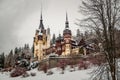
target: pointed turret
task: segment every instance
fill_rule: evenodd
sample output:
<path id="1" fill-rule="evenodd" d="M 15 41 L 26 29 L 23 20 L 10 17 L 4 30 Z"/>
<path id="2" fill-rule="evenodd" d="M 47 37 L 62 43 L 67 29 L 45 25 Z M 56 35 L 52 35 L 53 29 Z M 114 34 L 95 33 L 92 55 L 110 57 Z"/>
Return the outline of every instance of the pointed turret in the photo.
<path id="1" fill-rule="evenodd" d="M 71 36 L 71 30 L 69 28 L 69 24 L 67 12 L 66 13 L 66 17 L 65 26 L 65 30 L 63 31 L 63 35 L 70 34 Z"/>
<path id="2" fill-rule="evenodd" d="M 44 28 L 42 16 L 42 10 L 41 13 L 40 22 L 39 29 L 42 29 L 43 31 Z"/>
<path id="3" fill-rule="evenodd" d="M 69 28 L 69 25 L 67 12 L 66 13 L 66 17 L 65 28 Z"/>
<path id="4" fill-rule="evenodd" d="M 56 40 L 57 41 L 61 41 L 62 36 L 61 36 L 60 32 L 59 35 Z"/>
<path id="5" fill-rule="evenodd" d="M 51 40 L 51 45 L 55 45 L 56 37 L 54 33 L 53 36 Z"/>
<path id="6" fill-rule="evenodd" d="M 50 28 L 48 26 L 47 30 L 47 34 L 50 35 Z"/>

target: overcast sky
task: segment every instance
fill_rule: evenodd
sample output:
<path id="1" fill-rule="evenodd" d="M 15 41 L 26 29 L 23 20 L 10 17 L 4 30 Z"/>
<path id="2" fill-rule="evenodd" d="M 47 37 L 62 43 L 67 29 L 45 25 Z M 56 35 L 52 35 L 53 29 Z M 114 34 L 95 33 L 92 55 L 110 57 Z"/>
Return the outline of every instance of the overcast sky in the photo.
<path id="1" fill-rule="evenodd" d="M 0 0 L 0 54 L 1 52 L 5 52 L 7 53 L 12 49 L 14 49 L 17 45 L 17 47 L 22 46 L 26 43 L 29 43 L 30 45 L 30 47 L 33 43 L 33 38 L 35 34 L 35 30 L 38 28 L 40 20 L 41 4 L 42 3 L 43 21 L 45 28 L 46 28 L 50 27 L 51 31 L 51 36 L 54 32 L 55 33 L 57 37 L 60 32 L 62 35 L 63 30 L 65 27 L 65 20 L 66 10 L 68 14 L 68 17 L 70 25 L 70 29 L 72 30 L 74 36 L 76 33 L 76 29 L 78 28 L 80 28 L 73 23 L 75 23 L 77 18 L 79 18 L 79 19 L 83 17 L 79 12 L 78 14 L 78 8 L 80 4 L 80 0 L 41 0 L 43 1 L 39 0 Z M 83 30 L 81 29 L 80 29 L 81 31 Z"/>

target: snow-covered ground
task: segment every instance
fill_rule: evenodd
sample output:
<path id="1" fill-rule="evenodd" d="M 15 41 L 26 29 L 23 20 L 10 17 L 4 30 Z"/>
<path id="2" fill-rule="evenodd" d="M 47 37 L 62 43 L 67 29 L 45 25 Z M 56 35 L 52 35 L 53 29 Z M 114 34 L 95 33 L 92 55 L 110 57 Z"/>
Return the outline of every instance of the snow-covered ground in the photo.
<path id="1" fill-rule="evenodd" d="M 70 72 L 69 69 L 67 69 L 63 72 L 66 72 L 64 74 L 60 74 L 61 72 L 61 70 L 56 69 L 58 68 L 54 68 L 50 70 L 55 74 L 50 75 L 46 75 L 43 71 L 39 71 L 36 69 L 34 69 L 30 71 L 27 72 L 30 74 L 32 72 L 36 73 L 36 76 L 31 76 L 24 78 L 22 76 L 16 77 L 14 78 L 10 77 L 10 73 L 8 72 L 0 73 L 0 80 L 89 80 L 89 78 L 91 75 L 91 71 L 96 68 L 93 68 L 85 70 L 77 70 L 73 72 Z"/>

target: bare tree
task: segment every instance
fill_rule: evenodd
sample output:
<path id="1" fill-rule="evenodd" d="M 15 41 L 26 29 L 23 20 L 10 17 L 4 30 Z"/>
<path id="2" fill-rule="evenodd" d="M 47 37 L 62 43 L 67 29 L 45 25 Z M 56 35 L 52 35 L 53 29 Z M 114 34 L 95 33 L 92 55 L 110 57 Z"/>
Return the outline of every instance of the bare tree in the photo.
<path id="1" fill-rule="evenodd" d="M 80 12 L 84 14 L 86 16 L 84 20 L 80 20 L 80 21 L 81 22 L 76 25 L 83 26 L 91 28 L 96 31 L 96 32 L 99 37 L 99 39 L 102 44 L 104 49 L 104 53 L 106 57 L 108 64 L 108 66 L 112 80 L 116 80 L 116 54 L 115 37 L 115 28 L 118 28 L 120 19 L 120 0 L 83 0 L 82 3 L 82 5 L 80 7 Z"/>

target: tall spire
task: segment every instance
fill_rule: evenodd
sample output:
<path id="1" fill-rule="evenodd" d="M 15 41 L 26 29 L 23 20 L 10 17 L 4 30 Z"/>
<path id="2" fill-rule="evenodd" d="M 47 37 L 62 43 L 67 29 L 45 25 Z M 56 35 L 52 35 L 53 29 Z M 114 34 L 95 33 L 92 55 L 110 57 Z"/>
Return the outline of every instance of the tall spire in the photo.
<path id="1" fill-rule="evenodd" d="M 41 21 L 42 19 L 42 1 L 41 3 Z"/>
<path id="2" fill-rule="evenodd" d="M 66 17 L 65 28 L 69 28 L 68 16 L 67 11 L 66 13 Z"/>
<path id="3" fill-rule="evenodd" d="M 41 15 L 40 20 L 42 20 L 42 12 L 41 10 Z"/>
<path id="4" fill-rule="evenodd" d="M 66 11 L 66 21 L 68 21 L 68 15 Z"/>
<path id="5" fill-rule="evenodd" d="M 43 31 L 44 28 L 42 16 L 42 3 L 41 6 L 41 11 L 40 22 L 39 29 L 42 29 Z"/>

